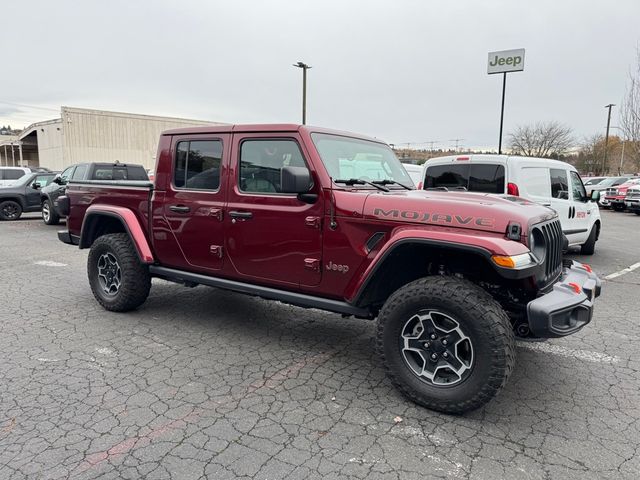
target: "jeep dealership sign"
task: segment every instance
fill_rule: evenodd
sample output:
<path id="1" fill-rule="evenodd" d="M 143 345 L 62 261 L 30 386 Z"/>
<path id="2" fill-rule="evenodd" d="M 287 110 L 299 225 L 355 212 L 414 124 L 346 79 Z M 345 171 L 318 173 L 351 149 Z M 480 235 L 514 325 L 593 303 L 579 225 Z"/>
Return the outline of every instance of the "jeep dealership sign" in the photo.
<path id="1" fill-rule="evenodd" d="M 509 50 L 494 52 L 490 52 L 488 55 L 488 74 L 502 73 L 520 71 L 524 71 L 524 63 L 525 49 L 516 49 L 514 50 Z"/>

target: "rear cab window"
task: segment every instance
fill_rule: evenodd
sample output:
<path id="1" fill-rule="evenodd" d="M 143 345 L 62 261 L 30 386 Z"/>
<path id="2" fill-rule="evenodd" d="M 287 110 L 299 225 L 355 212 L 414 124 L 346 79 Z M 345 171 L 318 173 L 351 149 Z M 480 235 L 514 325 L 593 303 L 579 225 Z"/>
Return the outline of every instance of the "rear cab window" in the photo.
<path id="1" fill-rule="evenodd" d="M 217 191 L 220 186 L 220 176 L 223 148 L 221 140 L 186 140 L 177 142 L 173 181 L 173 183 L 176 189 L 207 190 Z"/>
<path id="2" fill-rule="evenodd" d="M 505 170 L 504 165 L 500 164 L 484 163 L 456 163 L 452 164 L 436 165 L 427 167 L 425 181 L 425 188 L 432 188 L 463 189 L 468 191 L 486 193 L 501 194 L 505 193 Z"/>
<path id="3" fill-rule="evenodd" d="M 124 180 L 137 181 L 141 181 L 148 180 L 148 176 L 142 166 L 138 165 L 121 165 L 115 164 L 113 165 L 99 165 L 95 166 L 91 175 L 91 180 L 109 180 L 120 181 Z"/>

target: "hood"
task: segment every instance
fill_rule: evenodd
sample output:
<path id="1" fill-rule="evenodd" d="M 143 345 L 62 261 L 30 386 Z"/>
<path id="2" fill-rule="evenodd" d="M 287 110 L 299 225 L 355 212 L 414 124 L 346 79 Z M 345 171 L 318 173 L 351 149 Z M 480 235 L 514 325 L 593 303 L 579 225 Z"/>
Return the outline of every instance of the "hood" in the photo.
<path id="1" fill-rule="evenodd" d="M 363 216 L 367 218 L 413 224 L 424 224 L 505 233 L 510 222 L 520 223 L 524 233 L 528 232 L 528 226 L 557 217 L 556 212 L 549 208 L 519 197 L 479 193 L 414 190 L 408 191 L 381 193 L 372 193 L 366 197 L 363 208 Z"/>

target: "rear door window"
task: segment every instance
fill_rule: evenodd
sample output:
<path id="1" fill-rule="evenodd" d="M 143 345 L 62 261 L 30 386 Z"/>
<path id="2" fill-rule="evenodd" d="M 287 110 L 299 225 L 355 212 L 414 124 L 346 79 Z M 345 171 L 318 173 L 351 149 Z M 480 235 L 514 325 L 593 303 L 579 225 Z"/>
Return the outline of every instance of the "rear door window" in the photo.
<path id="1" fill-rule="evenodd" d="M 427 168 L 426 177 L 425 188 L 433 188 L 444 187 L 448 189 L 465 189 L 469 191 L 500 194 L 504 193 L 505 183 L 505 170 L 503 165 L 495 164 L 474 163 L 468 164 L 452 164 L 431 166 Z"/>
<path id="2" fill-rule="evenodd" d="M 504 193 L 505 183 L 505 170 L 503 165 L 489 164 L 471 164 L 470 170 L 468 191 L 478 192 L 500 194 Z"/>
<path id="3" fill-rule="evenodd" d="M 15 169 L 8 169 L 4 171 L 4 179 L 7 180 L 15 180 L 19 179 L 26 174 L 23 170 Z"/>
<path id="4" fill-rule="evenodd" d="M 553 168 L 549 170 L 551 185 L 551 193 L 553 198 L 562 199 L 569 200 L 569 186 L 568 181 L 567 174 L 566 170 L 562 169 L 553 169 Z"/>
<path id="5" fill-rule="evenodd" d="M 194 140 L 192 141 L 181 141 L 177 144 L 174 177 L 174 184 L 176 188 L 184 189 L 205 190 L 218 190 L 220 185 L 220 170 L 223 148 L 221 140 Z"/>
<path id="6" fill-rule="evenodd" d="M 449 189 L 462 188 L 467 188 L 469 180 L 469 164 L 447 164 L 427 167 L 426 176 L 425 188 L 433 188 L 444 187 Z"/>

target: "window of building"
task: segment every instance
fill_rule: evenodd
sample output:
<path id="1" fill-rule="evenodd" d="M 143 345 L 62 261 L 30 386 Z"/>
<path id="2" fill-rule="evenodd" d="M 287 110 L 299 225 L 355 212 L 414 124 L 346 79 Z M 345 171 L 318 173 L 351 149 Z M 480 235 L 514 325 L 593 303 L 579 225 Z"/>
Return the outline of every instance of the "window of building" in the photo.
<path id="1" fill-rule="evenodd" d="M 176 151 L 176 157 L 174 175 L 174 184 L 176 188 L 186 189 L 209 190 L 217 190 L 220 185 L 220 172 L 222 157 L 222 142 L 219 140 L 194 140 L 190 141 L 182 141 L 178 143 Z"/>
<path id="2" fill-rule="evenodd" d="M 293 140 L 271 139 L 261 139 L 259 140 L 246 140 L 242 142 L 240 156 L 240 189 L 245 192 L 256 193 L 281 193 L 280 186 L 281 169 L 286 166 L 307 167 L 297 143 Z"/>

